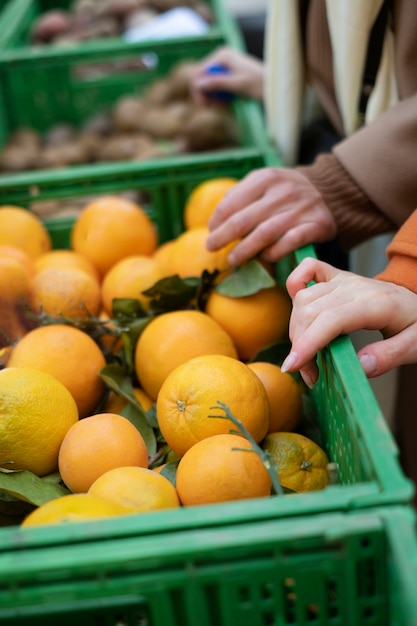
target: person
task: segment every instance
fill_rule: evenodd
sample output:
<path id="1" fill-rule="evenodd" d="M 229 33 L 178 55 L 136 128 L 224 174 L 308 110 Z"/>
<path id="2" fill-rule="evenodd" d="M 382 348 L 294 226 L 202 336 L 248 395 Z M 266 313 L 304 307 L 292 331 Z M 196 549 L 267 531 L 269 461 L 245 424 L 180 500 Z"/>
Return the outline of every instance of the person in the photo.
<path id="1" fill-rule="evenodd" d="M 192 91 L 196 100 L 208 98 L 213 91 L 226 90 L 248 97 L 262 98 L 265 107 L 268 130 L 284 163 L 284 167 L 258 169 L 248 173 L 219 203 L 209 223 L 208 249 L 214 251 L 236 239 L 240 240 L 229 254 L 230 264 L 238 265 L 259 254 L 267 261 L 276 261 L 306 244 L 337 240 L 343 250 L 351 250 L 363 242 L 382 234 L 395 232 L 413 211 L 417 190 L 417 180 L 414 154 L 417 138 L 417 5 L 411 0 L 384 2 L 380 0 L 311 0 L 307 2 L 291 0 L 276 0 L 270 4 L 266 22 L 265 61 L 260 61 L 236 50 L 222 47 L 202 61 L 193 79 Z M 379 35 L 381 52 L 373 86 L 362 80 L 369 38 L 382 8 L 386 8 L 386 23 Z M 336 137 L 329 152 L 320 149 L 320 142 L 328 133 Z M 206 72 L 213 63 L 223 65 L 228 71 L 223 74 Z M 302 156 L 306 151 L 316 155 L 311 163 L 304 165 Z M 319 148 L 314 146 L 315 136 L 319 136 Z M 309 139 L 304 147 L 302 138 L 307 135 Z"/>
<path id="2" fill-rule="evenodd" d="M 372 261 L 383 253 L 387 242 L 414 211 L 417 194 L 417 175 L 414 155 L 417 137 L 417 4 L 411 0 L 275 0 L 267 6 L 264 63 L 244 66 L 241 53 L 221 48 L 202 60 L 193 82 L 194 97 L 208 97 L 212 91 L 229 90 L 245 97 L 261 97 L 265 109 L 267 130 L 283 163 L 283 167 L 258 169 L 248 173 L 219 203 L 210 219 L 207 249 L 214 251 L 233 241 L 239 240 L 229 254 L 229 262 L 236 266 L 257 255 L 271 263 L 308 243 L 317 248 L 335 242 L 346 256 L 319 254 L 320 259 L 328 261 L 340 269 L 353 269 L 365 277 Z M 417 437 L 413 399 L 417 365 L 401 365 L 394 385 L 395 405 L 388 421 L 394 424 L 405 472 L 417 482 L 417 460 L 413 443 Z M 229 72 L 212 75 L 206 71 L 210 64 L 224 65 Z M 360 260 L 363 246 L 365 261 Z"/>
<path id="3" fill-rule="evenodd" d="M 317 353 L 339 335 L 351 333 L 363 329 L 379 330 L 384 338 L 362 347 L 358 352 L 358 358 L 368 378 L 379 376 L 400 365 L 417 362 L 417 208 L 394 237 L 387 249 L 388 263 L 385 269 L 373 279 L 338 269 L 315 258 L 305 258 L 288 276 L 286 285 L 293 302 L 289 331 L 292 346 L 289 354 L 282 364 L 283 371 L 300 371 L 305 382 L 311 388 L 318 379 L 318 371 L 315 359 Z"/>

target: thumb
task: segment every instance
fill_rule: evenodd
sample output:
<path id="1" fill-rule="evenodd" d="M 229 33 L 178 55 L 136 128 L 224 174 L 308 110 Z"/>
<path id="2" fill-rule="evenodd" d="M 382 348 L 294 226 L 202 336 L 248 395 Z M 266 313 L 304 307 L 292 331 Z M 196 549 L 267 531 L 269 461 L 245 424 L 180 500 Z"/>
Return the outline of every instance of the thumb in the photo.
<path id="1" fill-rule="evenodd" d="M 417 362 L 417 348 L 415 340 L 416 329 L 412 326 L 389 338 L 368 345 L 359 350 L 357 355 L 365 373 L 368 378 L 377 377 L 400 365 Z"/>

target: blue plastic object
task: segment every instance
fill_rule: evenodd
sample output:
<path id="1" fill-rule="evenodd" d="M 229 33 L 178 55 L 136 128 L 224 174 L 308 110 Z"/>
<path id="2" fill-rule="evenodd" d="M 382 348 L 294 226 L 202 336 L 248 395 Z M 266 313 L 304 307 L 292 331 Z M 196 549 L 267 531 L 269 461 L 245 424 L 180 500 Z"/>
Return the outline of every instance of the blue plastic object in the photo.
<path id="1" fill-rule="evenodd" d="M 231 102 L 235 98 L 235 94 L 229 91 L 225 90 L 220 90 L 216 91 L 212 91 L 207 95 L 211 98 L 224 102 Z M 224 74 L 231 72 L 226 66 L 219 64 L 214 64 L 207 68 L 206 73 L 209 74 L 221 73 Z"/>

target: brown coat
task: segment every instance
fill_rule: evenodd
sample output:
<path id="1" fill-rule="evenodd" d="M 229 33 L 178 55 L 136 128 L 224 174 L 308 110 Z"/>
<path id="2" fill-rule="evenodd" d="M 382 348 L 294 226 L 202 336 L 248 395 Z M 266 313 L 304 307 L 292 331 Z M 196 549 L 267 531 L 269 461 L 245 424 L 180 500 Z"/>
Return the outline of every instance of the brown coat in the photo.
<path id="1" fill-rule="evenodd" d="M 373 236 L 397 230 L 417 206 L 417 34 L 417 3 L 413 0 L 392 0 L 388 27 L 393 30 L 395 41 L 395 60 L 400 102 L 380 116 L 377 120 L 338 143 L 331 153 L 320 155 L 312 165 L 301 168 L 320 191 L 333 213 L 338 225 L 340 242 L 347 250 Z M 305 19 L 305 57 L 310 79 L 326 113 L 336 129 L 340 131 L 341 126 L 332 79 L 330 39 L 326 30 L 325 7 L 324 0 L 310 0 Z"/>

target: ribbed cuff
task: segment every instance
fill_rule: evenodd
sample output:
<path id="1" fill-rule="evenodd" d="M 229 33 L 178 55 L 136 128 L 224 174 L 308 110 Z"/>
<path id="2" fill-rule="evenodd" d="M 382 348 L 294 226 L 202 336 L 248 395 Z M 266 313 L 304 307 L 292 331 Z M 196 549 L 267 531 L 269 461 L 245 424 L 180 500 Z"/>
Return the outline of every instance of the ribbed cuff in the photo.
<path id="1" fill-rule="evenodd" d="M 309 179 L 320 192 L 326 204 L 333 214 L 338 230 L 337 238 L 344 249 L 348 250 L 371 237 L 396 230 L 395 225 L 383 215 L 348 175 L 334 154 L 324 154 L 317 157 L 312 166 L 301 166 L 296 168 Z"/>
<path id="2" fill-rule="evenodd" d="M 415 258 L 401 255 L 395 255 L 390 260 L 386 268 L 375 277 L 377 279 L 403 286 L 416 293 L 417 293 L 417 259 Z"/>

